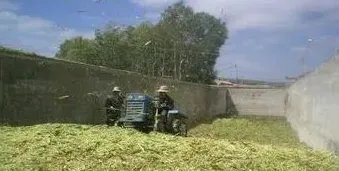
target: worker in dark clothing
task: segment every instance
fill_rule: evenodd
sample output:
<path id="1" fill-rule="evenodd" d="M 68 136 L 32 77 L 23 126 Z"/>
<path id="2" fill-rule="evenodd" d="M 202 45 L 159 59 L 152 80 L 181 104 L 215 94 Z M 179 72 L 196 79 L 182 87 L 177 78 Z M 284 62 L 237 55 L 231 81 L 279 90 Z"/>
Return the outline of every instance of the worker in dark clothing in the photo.
<path id="1" fill-rule="evenodd" d="M 122 109 L 123 111 L 124 105 L 124 98 L 121 93 L 121 91 L 119 87 L 114 87 L 114 89 L 112 91 L 112 95 L 106 99 L 105 105 L 107 118 L 106 123 L 109 126 L 113 124 L 114 125 L 116 121 L 120 118 L 121 114 Z"/>
<path id="2" fill-rule="evenodd" d="M 155 98 L 158 99 L 160 107 L 158 112 L 160 113 L 162 122 L 164 123 L 166 129 L 172 129 L 171 120 L 172 119 L 167 116 L 169 110 L 172 110 L 174 107 L 174 102 L 172 98 L 167 94 L 169 91 L 167 86 L 161 86 L 159 90 L 156 91 L 160 94 Z"/>

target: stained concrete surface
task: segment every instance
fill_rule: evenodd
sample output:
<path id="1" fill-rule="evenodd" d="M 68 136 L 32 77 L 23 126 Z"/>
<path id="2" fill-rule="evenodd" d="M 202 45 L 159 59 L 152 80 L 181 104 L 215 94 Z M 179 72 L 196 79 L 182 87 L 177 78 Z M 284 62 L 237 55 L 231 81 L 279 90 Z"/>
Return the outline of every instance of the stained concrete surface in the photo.
<path id="1" fill-rule="evenodd" d="M 136 73 L 77 63 L 45 58 L 24 57 L 18 56 L 0 54 L 1 68 L 0 92 L 1 106 L 1 123 L 6 123 L 14 125 L 30 125 L 39 123 L 54 122 L 73 123 L 96 124 L 104 123 L 105 117 L 105 113 L 102 109 L 105 99 L 114 86 L 120 86 L 124 92 L 143 92 L 154 95 L 157 88 L 161 85 L 168 85 L 171 91 L 170 94 L 174 99 L 177 107 L 190 117 L 190 125 L 194 125 L 201 120 L 219 115 L 225 114 L 227 102 L 226 93 L 227 89 L 218 89 L 210 86 L 164 79 L 148 77 Z"/>
<path id="2" fill-rule="evenodd" d="M 286 96 L 286 101 L 285 114 L 290 125 L 296 132 L 300 140 L 309 146 L 318 149 L 327 150 L 339 153 L 339 57 L 338 55 L 333 58 L 319 67 L 312 73 L 295 83 L 290 87 Z"/>
<path id="3" fill-rule="evenodd" d="M 284 90 L 278 89 L 243 89 L 245 88 L 236 89 L 204 85 L 159 78 L 149 77 L 136 73 L 126 71 L 110 69 L 103 67 L 89 65 L 46 58 L 39 58 L 26 56 L 4 55 L 0 54 L 1 70 L 2 75 L 0 80 L 1 118 L 1 123 L 8 123 L 14 125 L 30 125 L 40 123 L 52 122 L 98 124 L 104 123 L 105 119 L 105 114 L 102 108 L 106 97 L 114 86 L 120 86 L 124 92 L 142 92 L 153 95 L 158 87 L 163 84 L 168 85 L 171 91 L 170 95 L 174 98 L 176 106 L 190 117 L 189 121 L 191 126 L 207 121 L 210 121 L 217 117 L 223 117 L 231 115 L 275 115 L 282 116 L 284 104 L 283 101 Z"/>
<path id="4" fill-rule="evenodd" d="M 286 93 L 286 89 L 260 89 L 252 88 L 248 89 L 240 88 L 229 88 L 230 95 L 237 110 L 239 115 L 255 115 L 278 116 L 284 116 L 284 98 Z"/>

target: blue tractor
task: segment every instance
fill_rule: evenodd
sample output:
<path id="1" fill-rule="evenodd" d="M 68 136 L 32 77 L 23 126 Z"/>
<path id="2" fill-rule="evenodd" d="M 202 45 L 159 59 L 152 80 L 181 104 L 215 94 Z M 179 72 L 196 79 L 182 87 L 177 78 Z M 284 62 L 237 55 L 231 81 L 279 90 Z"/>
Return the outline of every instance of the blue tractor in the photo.
<path id="1" fill-rule="evenodd" d="M 134 128 L 141 131 L 145 132 L 149 132 L 153 130 L 159 132 L 169 133 L 182 136 L 187 136 L 187 125 L 185 121 L 188 117 L 177 110 L 170 110 L 166 116 L 171 123 L 167 124 L 170 126 L 167 126 L 160 121 L 158 110 L 159 106 L 158 100 L 148 95 L 140 93 L 126 93 L 126 110 L 122 112 L 120 119 L 116 123 L 117 126 L 128 128 Z"/>
<path id="2" fill-rule="evenodd" d="M 150 96 L 140 93 L 127 93 L 126 96 L 126 110 L 122 112 L 122 114 L 120 118 L 117 122 L 117 126 L 140 129 L 145 131 L 149 131 L 152 130 L 154 122 L 153 116 L 152 106 L 153 98 Z"/>

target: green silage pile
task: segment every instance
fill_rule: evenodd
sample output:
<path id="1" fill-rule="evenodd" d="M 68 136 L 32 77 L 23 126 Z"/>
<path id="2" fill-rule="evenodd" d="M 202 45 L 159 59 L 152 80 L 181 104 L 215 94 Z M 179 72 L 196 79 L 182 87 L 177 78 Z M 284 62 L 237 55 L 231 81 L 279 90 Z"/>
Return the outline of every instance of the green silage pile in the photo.
<path id="1" fill-rule="evenodd" d="M 283 146 L 274 146 L 263 143 L 252 141 L 243 141 L 236 139 L 242 136 L 237 134 L 237 138 L 224 139 L 230 135 L 224 137 L 214 134 L 220 137 L 208 138 L 199 137 L 188 137 L 186 138 L 152 133 L 150 134 L 144 134 L 131 129 L 109 128 L 105 126 L 91 126 L 68 124 L 44 124 L 27 127 L 8 127 L 4 126 L 0 127 L 0 170 L 105 170 L 215 170 L 270 170 L 307 170 L 314 171 L 339 170 L 338 164 L 338 159 L 327 153 L 307 150 L 306 148 L 302 148 Z M 212 129 L 204 133 L 212 132 L 216 132 L 215 128 L 219 129 L 222 122 L 228 123 L 229 119 L 217 120 L 210 128 L 203 127 L 203 129 Z M 191 134 L 202 128 L 198 127 L 190 132 Z M 252 139 L 257 134 L 252 134 Z M 242 129 L 248 128 L 248 125 Z"/>
<path id="2" fill-rule="evenodd" d="M 244 116 L 240 117 L 235 117 L 227 119 L 219 119 L 214 121 L 213 124 L 202 124 L 190 131 L 190 135 L 196 137 L 200 137 L 216 139 L 227 139 L 231 141 L 246 141 L 260 144 L 265 145 L 270 145 L 301 148 L 306 146 L 301 145 L 298 140 L 293 131 L 285 119 L 278 117 L 252 116 Z"/>

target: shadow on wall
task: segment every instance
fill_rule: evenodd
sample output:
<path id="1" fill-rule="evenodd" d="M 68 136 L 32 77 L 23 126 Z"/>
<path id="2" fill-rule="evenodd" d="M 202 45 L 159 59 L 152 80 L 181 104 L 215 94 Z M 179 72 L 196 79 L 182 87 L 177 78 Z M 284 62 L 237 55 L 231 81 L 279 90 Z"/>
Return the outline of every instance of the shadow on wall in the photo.
<path id="1" fill-rule="evenodd" d="M 231 96 L 231 94 L 229 90 L 227 88 L 225 97 L 226 105 L 225 112 L 221 114 L 212 116 L 213 117 L 205 118 L 194 123 L 190 126 L 190 129 L 192 129 L 200 125 L 201 124 L 212 124 L 215 120 L 219 119 L 228 118 L 236 116 L 240 115 L 239 114 L 238 109 L 237 111 L 236 106 Z"/>
<path id="2" fill-rule="evenodd" d="M 237 109 L 236 110 L 236 106 L 232 98 L 229 90 L 227 90 L 226 93 L 226 103 L 227 101 L 226 108 L 226 116 L 237 116 L 239 113 Z"/>
<path id="3" fill-rule="evenodd" d="M 39 98 L 41 97 L 29 98 L 34 104 L 40 106 L 40 108 L 43 113 L 39 113 L 32 120 L 30 116 L 36 114 L 33 112 L 26 112 L 23 110 L 28 110 L 32 107 L 25 107 L 16 110 L 15 118 L 7 117 L 5 115 L 1 115 L 2 119 L 0 125 L 13 126 L 29 126 L 39 124 L 56 123 L 71 124 L 80 123 L 78 124 L 99 125 L 104 123 L 100 120 L 104 120 L 105 112 L 103 109 L 103 98 L 96 95 L 89 94 L 82 96 L 71 95 L 61 96 L 53 101 L 53 109 L 46 105 L 42 103 L 44 99 Z M 84 115 L 69 115 L 69 113 L 81 113 Z M 40 104 L 34 102 L 36 98 L 42 99 L 36 101 Z M 29 97 L 22 96 L 24 99 Z M 78 107 L 80 103 L 82 107 Z M 31 103 L 28 100 L 27 103 Z M 55 114 L 57 111 L 58 115 Z M 77 122 L 72 121 L 76 120 Z M 6 112 L 6 110 L 3 111 Z"/>

